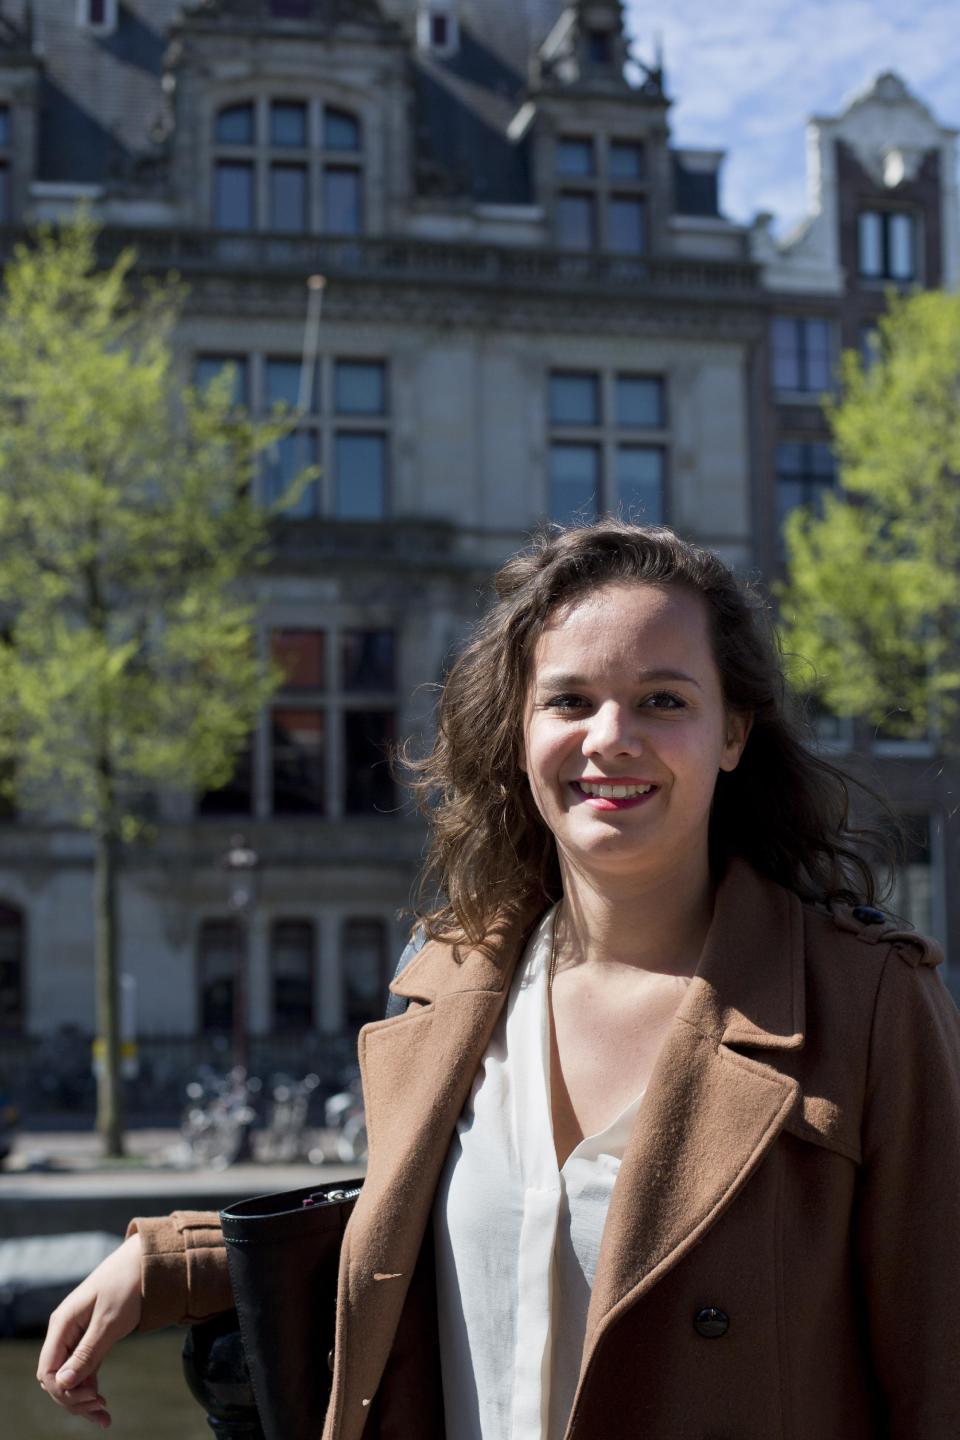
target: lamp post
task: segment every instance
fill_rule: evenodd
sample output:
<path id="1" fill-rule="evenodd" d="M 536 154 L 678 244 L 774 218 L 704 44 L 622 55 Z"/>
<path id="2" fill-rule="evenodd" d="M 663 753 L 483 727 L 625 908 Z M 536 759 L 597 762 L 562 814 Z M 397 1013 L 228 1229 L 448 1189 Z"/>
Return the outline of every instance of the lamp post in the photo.
<path id="1" fill-rule="evenodd" d="M 229 906 L 238 921 L 239 937 L 235 958 L 232 1028 L 233 1065 L 248 1068 L 249 1044 L 247 1018 L 247 978 L 251 921 L 256 901 L 256 884 L 259 862 L 257 852 L 247 844 L 243 834 L 234 834 L 222 861 L 229 878 Z"/>

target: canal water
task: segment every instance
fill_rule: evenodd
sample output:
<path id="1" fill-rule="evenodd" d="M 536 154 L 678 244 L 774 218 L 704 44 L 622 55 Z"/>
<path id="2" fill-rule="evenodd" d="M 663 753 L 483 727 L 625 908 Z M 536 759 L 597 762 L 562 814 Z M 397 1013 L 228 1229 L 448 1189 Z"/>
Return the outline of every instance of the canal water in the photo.
<path id="1" fill-rule="evenodd" d="M 41 1340 L 0 1340 L 0 1394 L 3 1398 L 1 1428 L 4 1440 L 62 1440 L 108 1433 L 112 1440 L 213 1440 L 199 1405 L 188 1392 L 182 1373 L 181 1356 L 185 1330 L 169 1330 L 154 1334 L 129 1337 L 114 1348 L 100 1372 L 101 1391 L 107 1398 L 114 1423 L 107 1433 L 84 1421 L 69 1416 L 40 1390 L 35 1377 Z"/>

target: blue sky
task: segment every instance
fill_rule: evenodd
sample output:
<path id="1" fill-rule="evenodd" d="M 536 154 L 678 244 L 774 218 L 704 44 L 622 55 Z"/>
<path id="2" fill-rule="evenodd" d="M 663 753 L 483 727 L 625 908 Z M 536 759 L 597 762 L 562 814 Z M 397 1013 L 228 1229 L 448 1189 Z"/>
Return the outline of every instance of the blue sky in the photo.
<path id="1" fill-rule="evenodd" d="M 668 0 L 656 6 L 644 0 L 626 0 L 627 24 L 641 58 L 652 57 L 657 32 L 664 45 L 672 131 L 675 143 L 727 150 L 723 173 L 722 206 L 732 220 L 749 220 L 757 210 L 772 210 L 782 234 L 806 212 L 805 127 L 809 114 L 837 114 L 847 98 L 883 70 L 894 69 L 943 124 L 960 127 L 960 5 L 957 0 Z"/>

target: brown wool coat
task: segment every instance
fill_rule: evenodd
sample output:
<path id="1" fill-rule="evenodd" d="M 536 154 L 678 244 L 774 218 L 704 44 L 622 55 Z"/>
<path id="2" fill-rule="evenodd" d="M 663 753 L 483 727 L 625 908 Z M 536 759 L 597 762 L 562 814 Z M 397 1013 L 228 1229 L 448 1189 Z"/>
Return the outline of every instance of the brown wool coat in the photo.
<path id="1" fill-rule="evenodd" d="M 815 910 L 737 861 L 725 877 L 701 964 L 664 1043 L 614 1188 L 592 1296 L 580 1379 L 566 1440 L 957 1440 L 960 1435 L 960 1020 L 936 970 L 940 952 L 918 936 Z M 446 1440 L 442 1420 L 429 1218 L 434 1191 L 455 1124 L 502 1006 L 525 934 L 495 935 L 491 954 L 474 950 L 458 966 L 445 945 L 427 944 L 393 987 L 411 1001 L 407 1014 L 365 1026 L 359 1043 L 370 1143 L 369 1170 L 342 1250 L 333 1395 L 322 1440 Z M 143 1222 L 145 1326 L 198 1317 L 230 1304 L 215 1215 L 185 1215 Z M 723 1310 L 729 1321 L 725 1334 L 707 1339 L 693 1321 L 707 1306 Z"/>

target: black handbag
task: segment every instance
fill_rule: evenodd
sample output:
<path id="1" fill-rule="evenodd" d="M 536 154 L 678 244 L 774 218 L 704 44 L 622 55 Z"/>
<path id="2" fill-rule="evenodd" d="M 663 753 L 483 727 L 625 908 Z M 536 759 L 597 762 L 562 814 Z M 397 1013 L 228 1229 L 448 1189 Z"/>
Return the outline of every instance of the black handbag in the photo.
<path id="1" fill-rule="evenodd" d="M 243 1348 L 265 1440 L 319 1440 L 330 1396 L 339 1258 L 342 1236 L 363 1182 L 360 1178 L 243 1200 L 225 1208 L 220 1216 Z"/>
<path id="2" fill-rule="evenodd" d="M 340 1248 L 344 1230 L 362 1186 L 361 1177 L 243 1200 L 222 1210 L 220 1217 L 243 1350 L 265 1440 L 319 1440 L 330 1396 Z M 422 948 L 426 938 L 418 930 L 401 954 L 395 978 Z M 406 1000 L 391 995 L 387 1008 L 387 1018 L 404 1013 Z"/>

